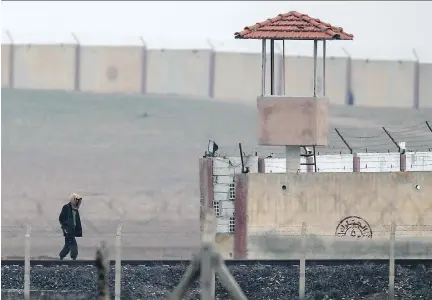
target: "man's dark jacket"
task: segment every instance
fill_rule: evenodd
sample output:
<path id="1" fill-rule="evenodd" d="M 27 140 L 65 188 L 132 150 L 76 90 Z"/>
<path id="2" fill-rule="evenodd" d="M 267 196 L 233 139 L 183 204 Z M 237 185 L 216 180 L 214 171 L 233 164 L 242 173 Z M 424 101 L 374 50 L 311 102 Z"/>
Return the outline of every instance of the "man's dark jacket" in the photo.
<path id="1" fill-rule="evenodd" d="M 80 211 L 76 210 L 76 225 L 74 228 L 73 223 L 72 207 L 71 203 L 67 203 L 69 204 L 64 205 L 59 216 L 59 221 L 65 237 L 82 237 L 82 229 L 79 212 Z"/>

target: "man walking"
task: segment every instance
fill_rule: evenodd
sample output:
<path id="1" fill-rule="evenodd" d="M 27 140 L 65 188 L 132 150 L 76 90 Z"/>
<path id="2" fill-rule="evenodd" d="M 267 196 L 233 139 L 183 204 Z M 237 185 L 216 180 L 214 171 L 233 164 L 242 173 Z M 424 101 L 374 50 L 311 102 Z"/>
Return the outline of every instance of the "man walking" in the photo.
<path id="1" fill-rule="evenodd" d="M 74 193 L 70 195 L 70 202 L 64 205 L 59 216 L 59 221 L 65 238 L 65 242 L 64 246 L 59 255 L 61 261 L 70 253 L 70 257 L 74 260 L 76 260 L 78 253 L 78 247 L 76 237 L 82 237 L 82 229 L 79 212 L 79 208 L 82 201 L 82 197 Z"/>

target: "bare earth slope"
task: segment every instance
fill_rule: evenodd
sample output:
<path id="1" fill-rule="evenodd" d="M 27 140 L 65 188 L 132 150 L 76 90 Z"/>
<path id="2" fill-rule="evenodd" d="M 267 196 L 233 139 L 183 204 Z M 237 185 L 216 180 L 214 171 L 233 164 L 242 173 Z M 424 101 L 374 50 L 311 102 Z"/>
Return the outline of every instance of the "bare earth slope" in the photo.
<path id="1" fill-rule="evenodd" d="M 70 193 L 77 192 L 84 196 L 82 211 L 84 226 L 84 238 L 80 241 L 82 257 L 93 256 L 94 248 L 100 239 L 105 238 L 112 244 L 117 222 L 123 222 L 125 235 L 124 243 L 130 247 L 124 254 L 129 258 L 138 258 L 144 255 L 170 257 L 184 255 L 197 245 L 199 228 L 198 159 L 204 153 L 209 139 L 217 141 L 223 154 L 237 155 L 236 145 L 242 141 L 247 152 L 259 151 L 266 155 L 270 150 L 257 148 L 257 117 L 255 106 L 200 99 L 173 98 L 158 96 L 122 95 L 99 95 L 53 91 L 30 91 L 2 89 L 2 236 L 8 243 L 2 243 L 3 256 L 22 256 L 22 238 L 25 224 L 31 223 L 33 227 L 32 250 L 34 255 L 57 256 L 62 239 L 58 231 L 58 212 Z M 417 112 L 404 109 L 371 109 L 352 107 L 331 107 L 331 126 L 361 128 L 362 132 L 383 126 L 398 126 L 402 123 L 408 126 L 432 119 L 432 111 Z M 184 246 L 184 252 L 176 251 L 160 250 Z M 150 249 L 144 254 L 135 248 L 144 246 Z M 394 148 L 390 140 L 386 149 Z M 335 146 L 330 152 L 338 151 Z"/>

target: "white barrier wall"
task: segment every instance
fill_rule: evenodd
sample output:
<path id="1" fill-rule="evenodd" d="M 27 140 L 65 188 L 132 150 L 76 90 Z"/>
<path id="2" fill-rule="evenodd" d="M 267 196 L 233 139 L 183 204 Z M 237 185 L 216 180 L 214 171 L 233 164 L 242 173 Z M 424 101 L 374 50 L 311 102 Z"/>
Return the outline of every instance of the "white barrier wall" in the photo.
<path id="1" fill-rule="evenodd" d="M 122 47 L 87 46 L 81 48 L 80 79 L 80 87 L 81 91 L 107 93 L 139 93 L 141 88 L 142 61 L 142 48 L 138 47 Z"/>
<path id="2" fill-rule="evenodd" d="M 75 45 L 14 45 L 14 58 L 12 67 L 9 62 L 11 46 L 2 44 L 2 87 L 71 90 L 75 88 L 75 79 L 78 79 L 78 90 L 100 93 L 141 93 L 170 94 L 200 97 L 210 97 L 212 93 L 214 98 L 241 102 L 255 105 L 257 96 L 261 95 L 261 57 L 260 53 L 216 52 L 213 65 L 211 50 L 202 50 L 146 49 L 141 46 L 81 46 L 78 54 Z M 413 108 L 415 95 L 415 63 L 411 61 L 396 61 L 352 60 L 351 75 L 351 83 L 355 106 L 390 107 Z M 287 56 L 285 60 L 285 81 L 283 85 L 282 60 L 280 53 L 275 53 L 275 95 L 281 94 L 285 86 L 285 95 L 310 96 L 313 92 L 313 57 Z M 332 104 L 345 104 L 347 98 L 348 76 L 348 58 L 327 57 L 326 66 L 326 93 Z M 420 64 L 418 96 L 421 108 L 432 107 L 432 64 Z M 322 72 L 322 59 L 317 60 L 317 94 L 321 96 L 323 83 Z M 266 73 L 266 94 L 270 94 L 270 57 L 268 54 Z M 13 68 L 14 80 L 9 82 L 10 68 Z"/>
<path id="3" fill-rule="evenodd" d="M 11 46 L 6 44 L 7 45 L 3 44 L 1 46 L 1 87 L 9 87 L 9 79 L 10 65 L 10 61 L 9 57 L 10 57 Z"/>
<path id="4" fill-rule="evenodd" d="M 14 45 L 14 88 L 45 89 L 73 90 L 74 86 L 75 66 L 75 45 Z"/>
<path id="5" fill-rule="evenodd" d="M 420 64 L 420 77 L 419 75 L 420 80 L 419 85 L 420 85 L 419 92 L 419 104 L 420 108 L 432 108 L 432 63 L 423 64 Z"/>
<path id="6" fill-rule="evenodd" d="M 389 107 L 413 107 L 414 83 L 414 62 L 402 61 L 404 62 L 390 61 L 382 61 L 352 60 L 352 80 L 355 105 L 362 106 Z"/>
<path id="7" fill-rule="evenodd" d="M 360 172 L 396 172 L 400 171 L 400 153 L 358 153 L 357 155 L 360 160 Z M 320 155 L 316 157 L 317 163 L 317 172 L 353 172 L 353 154 L 341 154 L 339 155 Z M 406 171 L 432 171 L 432 152 L 406 152 Z M 286 167 L 285 158 L 265 158 L 265 173 L 286 173 Z M 307 172 L 307 166 L 301 164 L 300 171 L 303 172 Z M 304 163 L 307 161 L 302 157 L 300 162 Z"/>
<path id="8" fill-rule="evenodd" d="M 152 93 L 182 95 L 201 96 L 205 97 L 208 96 L 209 86 L 209 80 L 210 58 L 211 52 L 208 50 L 182 50 L 152 49 L 148 51 L 147 80 L 147 92 Z"/>

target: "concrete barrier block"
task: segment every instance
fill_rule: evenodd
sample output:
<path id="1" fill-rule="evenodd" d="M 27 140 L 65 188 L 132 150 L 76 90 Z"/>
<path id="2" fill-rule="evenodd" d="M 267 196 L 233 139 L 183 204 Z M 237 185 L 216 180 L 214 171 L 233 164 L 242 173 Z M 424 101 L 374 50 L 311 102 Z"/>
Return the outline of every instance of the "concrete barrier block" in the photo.
<path id="1" fill-rule="evenodd" d="M 9 44 L 2 44 L 1 47 L 1 87 L 7 88 L 10 87 L 9 77 L 11 65 L 10 64 L 10 56 L 12 48 L 13 47 Z"/>
<path id="2" fill-rule="evenodd" d="M 419 107 L 422 108 L 432 108 L 432 63 L 424 63 L 420 64 L 420 74 L 419 79 L 420 77 L 419 90 Z"/>
<path id="3" fill-rule="evenodd" d="M 141 89 L 142 61 L 142 48 L 135 46 L 82 46 L 81 51 L 80 78 L 80 86 L 82 91 L 102 93 L 139 93 Z"/>
<path id="4" fill-rule="evenodd" d="M 75 45 L 53 45 L 14 45 L 14 88 L 66 90 L 73 90 L 74 86 L 75 66 Z"/>
<path id="5" fill-rule="evenodd" d="M 352 81 L 354 97 L 354 104 L 360 106 L 385 107 L 413 107 L 414 85 L 414 62 L 402 61 L 386 61 L 352 60 Z"/>
<path id="6" fill-rule="evenodd" d="M 163 49 L 159 50 L 150 49 L 148 53 L 147 80 L 148 93 L 184 95 L 198 96 L 205 97 L 209 96 L 209 78 L 210 58 L 211 52 L 208 50 L 171 50 Z"/>

